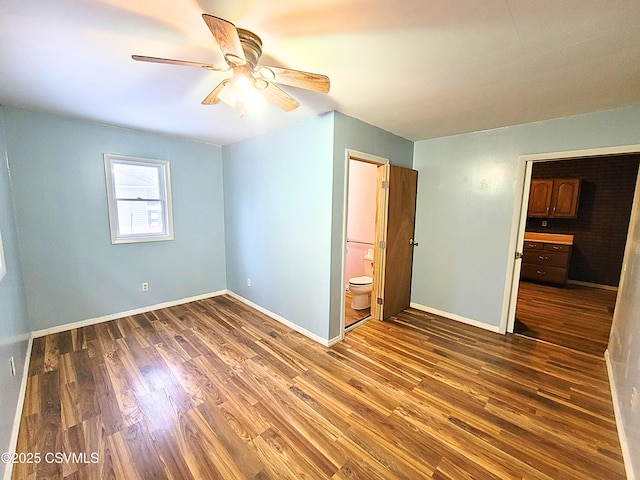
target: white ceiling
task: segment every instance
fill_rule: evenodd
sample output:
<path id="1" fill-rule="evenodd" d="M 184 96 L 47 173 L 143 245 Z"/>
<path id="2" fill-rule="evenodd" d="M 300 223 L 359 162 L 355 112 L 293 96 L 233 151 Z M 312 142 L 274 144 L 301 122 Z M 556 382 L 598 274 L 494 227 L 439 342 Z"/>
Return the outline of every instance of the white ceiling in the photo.
<path id="1" fill-rule="evenodd" d="M 155 0 L 0 0 L 0 104 L 36 111 L 57 113 L 106 123 L 174 134 L 222 145 L 334 109 L 414 141 L 601 110 L 640 103 L 640 0 Z M 223 57 L 200 14 L 217 15 L 260 35 L 263 41 L 262 63 L 329 75 L 332 89 L 328 95 L 282 87 L 303 105 L 289 114 L 272 105 L 262 114 L 242 117 L 226 104 L 203 106 L 200 102 L 228 74 L 180 66 L 134 62 L 131 54 L 180 59 L 224 65 Z"/>

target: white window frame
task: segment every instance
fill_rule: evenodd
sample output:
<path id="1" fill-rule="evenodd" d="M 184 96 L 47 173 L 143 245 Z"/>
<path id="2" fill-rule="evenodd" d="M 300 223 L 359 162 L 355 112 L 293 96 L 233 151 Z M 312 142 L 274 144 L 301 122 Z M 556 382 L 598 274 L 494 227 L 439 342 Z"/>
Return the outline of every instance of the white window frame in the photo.
<path id="1" fill-rule="evenodd" d="M 104 154 L 105 173 L 106 179 L 111 240 L 111 244 L 135 243 L 173 240 L 174 238 L 171 191 L 170 170 L 169 161 L 163 160 L 133 157 L 111 154 Z M 117 200 L 124 200 L 116 198 L 113 170 L 113 163 L 149 166 L 158 168 L 160 174 L 160 199 L 149 199 L 163 203 L 164 221 L 165 228 L 163 233 L 121 234 L 119 230 Z M 137 200 L 144 201 L 145 199 L 136 198 L 131 200 Z"/>

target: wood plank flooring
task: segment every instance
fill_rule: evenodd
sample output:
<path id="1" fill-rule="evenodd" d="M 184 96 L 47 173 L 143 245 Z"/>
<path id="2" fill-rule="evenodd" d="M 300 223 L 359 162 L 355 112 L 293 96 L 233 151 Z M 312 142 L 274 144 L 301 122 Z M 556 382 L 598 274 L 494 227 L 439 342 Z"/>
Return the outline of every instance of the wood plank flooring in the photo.
<path id="1" fill-rule="evenodd" d="M 42 454 L 43 462 L 15 464 L 13 479 L 377 479 L 624 479 L 624 474 L 604 362 L 597 358 L 514 335 L 503 336 L 410 309 L 386 322 L 370 321 L 348 333 L 344 341 L 327 349 L 229 297 L 223 296 L 34 339 L 17 452 Z M 88 461 L 45 462 L 46 452 L 86 454 Z"/>
<path id="2" fill-rule="evenodd" d="M 569 284 L 564 287 L 521 281 L 519 288 L 514 332 L 545 341 L 602 357 L 608 345 L 613 316 L 613 309 L 617 295 L 615 291 Z"/>
<path id="3" fill-rule="evenodd" d="M 353 295 L 350 291 L 345 291 L 345 329 L 352 325 L 370 316 L 371 312 L 370 307 L 366 309 L 356 310 L 351 307 Z"/>

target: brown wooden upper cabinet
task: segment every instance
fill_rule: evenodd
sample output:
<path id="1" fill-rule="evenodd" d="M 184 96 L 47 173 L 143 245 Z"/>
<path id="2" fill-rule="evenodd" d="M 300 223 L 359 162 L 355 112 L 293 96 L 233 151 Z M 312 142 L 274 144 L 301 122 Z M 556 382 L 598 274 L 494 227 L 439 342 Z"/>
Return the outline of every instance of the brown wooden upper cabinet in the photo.
<path id="1" fill-rule="evenodd" d="M 576 218 L 578 209 L 580 185 L 580 179 L 543 179 L 531 181 L 528 210 L 528 217 L 567 218 Z"/>

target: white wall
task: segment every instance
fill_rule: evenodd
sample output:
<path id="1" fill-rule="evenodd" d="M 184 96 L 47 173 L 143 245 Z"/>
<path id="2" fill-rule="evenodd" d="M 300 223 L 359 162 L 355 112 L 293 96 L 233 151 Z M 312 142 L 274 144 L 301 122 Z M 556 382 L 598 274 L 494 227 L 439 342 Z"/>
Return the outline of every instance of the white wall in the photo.
<path id="1" fill-rule="evenodd" d="M 419 171 L 415 236 L 421 246 L 415 249 L 411 302 L 496 330 L 501 323 L 513 211 L 519 207 L 524 172 L 518 169 L 519 155 L 624 145 L 640 143 L 640 106 L 626 108 L 431 140 L 416 142 L 414 153 L 414 169 Z"/>
<path id="2" fill-rule="evenodd" d="M 635 477 L 632 473 L 628 478 L 640 478 L 640 176 L 634 199 L 634 203 L 622 271 L 620 286 L 615 308 L 608 350 L 608 358 L 611 374 L 610 380 L 618 401 L 617 406 L 618 421 L 622 428 L 623 439 L 626 439 L 627 467 L 635 472 Z"/>

